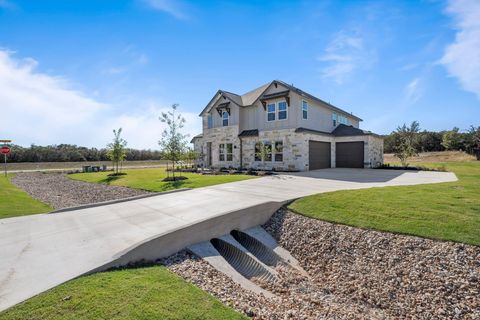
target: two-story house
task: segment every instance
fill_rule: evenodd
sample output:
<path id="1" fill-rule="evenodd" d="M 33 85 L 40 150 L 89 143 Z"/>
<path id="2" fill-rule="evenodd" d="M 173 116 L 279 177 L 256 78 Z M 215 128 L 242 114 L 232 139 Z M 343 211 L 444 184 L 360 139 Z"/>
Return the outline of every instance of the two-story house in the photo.
<path id="1" fill-rule="evenodd" d="M 334 167 L 346 167 L 363 168 L 374 167 L 383 164 L 383 139 L 378 135 L 359 129 L 360 118 L 279 80 L 275 80 L 242 95 L 220 90 L 215 95 L 200 114 L 203 120 L 203 133 L 194 137 L 192 141 L 194 148 L 199 155 L 199 163 L 205 167 L 224 168 L 254 168 L 282 170 L 298 170 L 302 171 Z"/>

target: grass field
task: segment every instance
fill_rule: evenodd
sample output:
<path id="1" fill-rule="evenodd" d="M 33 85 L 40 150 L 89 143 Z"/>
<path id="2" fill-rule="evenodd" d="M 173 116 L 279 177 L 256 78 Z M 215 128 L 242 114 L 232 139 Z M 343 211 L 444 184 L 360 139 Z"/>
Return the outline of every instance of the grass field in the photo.
<path id="1" fill-rule="evenodd" d="M 449 171 L 455 172 L 458 178 L 458 182 L 424 185 L 377 188 L 334 192 L 315 195 L 300 199 L 292 203 L 289 208 L 296 212 L 311 217 L 333 222 L 359 227 L 413 235 L 436 239 L 450 240 L 469 244 L 480 245 L 480 160 L 469 162 L 448 162 L 426 163 L 420 163 L 428 167 L 444 167 Z"/>
<path id="2" fill-rule="evenodd" d="M 186 282 L 162 266 L 150 267 L 104 272 L 75 279 L 52 289 L 0 313 L 0 319 L 7 320 L 34 319 L 38 320 L 57 319 L 159 319 L 167 320 L 196 319 L 200 320 L 227 319 L 246 319 L 242 315 L 224 305 L 217 299 L 198 288 Z"/>
<path id="3" fill-rule="evenodd" d="M 50 206 L 32 198 L 25 192 L 19 189 L 10 182 L 11 175 L 7 176 L 1 175 L 0 178 L 0 219 L 4 218 L 48 212 L 53 210 Z"/>
<path id="4" fill-rule="evenodd" d="M 112 185 L 122 186 L 156 192 L 165 191 L 181 188 L 195 188 L 208 186 L 225 183 L 238 181 L 255 178 L 255 176 L 245 175 L 203 175 L 192 173 L 177 173 L 175 174 L 185 176 L 189 179 L 185 180 L 172 182 L 167 182 L 161 181 L 167 176 L 166 171 L 162 168 L 148 168 L 146 169 L 139 169 L 123 170 L 127 174 L 123 176 L 109 177 L 110 172 L 88 173 L 70 174 L 70 178 L 93 183 L 102 183 Z"/>
<path id="5" fill-rule="evenodd" d="M 7 163 L 7 169 L 20 171 L 25 170 L 36 170 L 40 171 L 45 170 L 81 170 L 83 165 L 84 166 L 88 165 L 93 166 L 98 166 L 107 165 L 108 168 L 112 168 L 112 161 L 89 161 L 85 162 L 33 162 L 11 163 Z M 123 167 L 127 168 L 136 167 L 162 167 L 166 166 L 166 160 L 147 160 L 143 161 L 123 161 Z"/>

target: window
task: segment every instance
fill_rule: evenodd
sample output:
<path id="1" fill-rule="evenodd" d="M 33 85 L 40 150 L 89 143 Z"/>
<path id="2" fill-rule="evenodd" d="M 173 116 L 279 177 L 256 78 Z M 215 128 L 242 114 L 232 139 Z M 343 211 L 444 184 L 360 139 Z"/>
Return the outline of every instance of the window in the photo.
<path id="1" fill-rule="evenodd" d="M 258 142 L 255 146 L 255 158 L 254 156 L 255 161 L 272 161 L 272 145 L 269 141 L 264 143 Z"/>
<path id="2" fill-rule="evenodd" d="M 265 157 L 264 161 L 272 161 L 272 146 L 270 142 L 266 142 L 264 143 L 265 151 Z"/>
<path id="3" fill-rule="evenodd" d="M 208 129 L 214 128 L 213 127 L 213 118 L 211 114 L 209 114 L 207 118 L 207 123 Z"/>
<path id="4" fill-rule="evenodd" d="M 268 104 L 267 107 L 267 121 L 275 121 L 276 117 L 276 113 L 275 115 L 276 110 L 276 106 L 273 102 L 273 104 Z"/>
<path id="5" fill-rule="evenodd" d="M 283 143 L 282 141 L 278 141 L 276 142 L 275 143 L 275 162 L 282 162 L 283 160 Z"/>
<path id="6" fill-rule="evenodd" d="M 226 161 L 233 161 L 233 146 L 230 142 L 229 144 L 226 144 Z"/>
<path id="7" fill-rule="evenodd" d="M 255 144 L 255 149 L 254 160 L 257 161 L 261 161 L 262 159 L 261 160 L 260 150 L 262 146 L 262 143 L 259 142 Z"/>
<path id="8" fill-rule="evenodd" d="M 225 161 L 225 144 L 220 144 L 219 147 L 219 161 Z"/>
<path id="9" fill-rule="evenodd" d="M 230 143 L 226 143 L 228 144 L 219 144 L 219 161 L 233 161 L 233 145 Z"/>
<path id="10" fill-rule="evenodd" d="M 335 113 L 332 114 L 333 126 L 336 126 L 338 124 L 350 125 L 350 121 L 347 117 L 342 115 L 338 115 Z"/>
<path id="11" fill-rule="evenodd" d="M 223 127 L 224 126 L 228 126 L 229 122 L 229 115 L 227 111 L 223 111 L 222 116 Z"/>
<path id="12" fill-rule="evenodd" d="M 287 103 L 284 101 L 278 103 L 278 120 L 283 120 L 287 119 Z"/>
<path id="13" fill-rule="evenodd" d="M 303 100 L 302 101 L 302 116 L 304 120 L 308 119 L 308 105 L 307 101 Z"/>

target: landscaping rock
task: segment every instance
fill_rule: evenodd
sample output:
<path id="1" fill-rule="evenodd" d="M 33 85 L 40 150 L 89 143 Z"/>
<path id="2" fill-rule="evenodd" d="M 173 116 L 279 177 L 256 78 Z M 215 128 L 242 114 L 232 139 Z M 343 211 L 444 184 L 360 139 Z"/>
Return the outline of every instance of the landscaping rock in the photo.
<path id="1" fill-rule="evenodd" d="M 17 173 L 12 179 L 12 183 L 24 190 L 33 197 L 52 206 L 55 209 L 60 209 L 75 206 L 100 202 L 125 198 L 150 193 L 146 191 L 133 189 L 124 187 L 84 182 L 70 179 L 65 174 L 59 173 L 52 173 L 30 172 L 28 173 Z"/>
<path id="2" fill-rule="evenodd" d="M 304 217 L 281 209 L 263 227 L 275 237 L 281 246 L 290 251 L 308 273 L 306 277 L 280 263 L 276 269 L 280 279 L 274 283 L 256 283 L 275 294 L 275 298 L 267 298 L 244 289 L 201 259 L 184 251 L 158 261 L 188 281 L 209 292 L 228 305 L 250 317 L 257 319 L 395 319 L 403 318 L 420 319 L 480 319 L 480 247 L 367 230 L 329 223 Z"/>

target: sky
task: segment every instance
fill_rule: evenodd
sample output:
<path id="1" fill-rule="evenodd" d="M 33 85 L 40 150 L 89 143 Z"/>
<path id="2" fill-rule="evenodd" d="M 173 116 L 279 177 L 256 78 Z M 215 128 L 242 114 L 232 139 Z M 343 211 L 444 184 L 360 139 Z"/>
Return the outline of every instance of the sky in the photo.
<path id="1" fill-rule="evenodd" d="M 219 88 L 241 94 L 275 79 L 285 81 L 362 118 L 361 128 L 381 134 L 388 134 L 401 124 L 417 120 L 423 130 L 443 130 L 458 127 L 463 130 L 480 125 L 480 0 L 420 1 L 266 1 L 97 0 L 43 1 L 0 0 L 0 139 L 12 139 L 14 143 L 26 146 L 68 143 L 91 147 L 104 147 L 113 137 L 112 130 L 121 126 L 129 147 L 158 149 L 158 141 L 164 128 L 158 117 L 175 102 L 187 121 L 184 131 L 191 136 L 201 132 L 201 120 L 198 115 Z"/>

